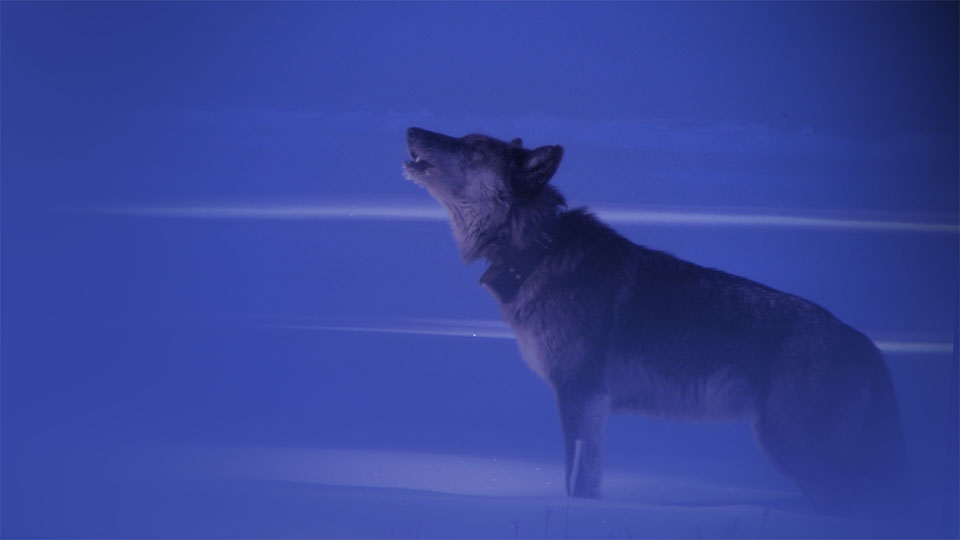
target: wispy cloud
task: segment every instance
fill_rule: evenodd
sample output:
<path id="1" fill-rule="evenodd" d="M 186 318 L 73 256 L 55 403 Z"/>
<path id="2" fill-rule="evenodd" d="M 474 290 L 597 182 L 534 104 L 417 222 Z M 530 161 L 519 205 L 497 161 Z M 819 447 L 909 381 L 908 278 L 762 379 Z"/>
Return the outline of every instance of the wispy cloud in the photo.
<path id="1" fill-rule="evenodd" d="M 427 319 L 407 319 L 385 323 L 363 324 L 296 324 L 280 325 L 281 328 L 320 331 L 416 335 L 514 340 L 514 333 L 504 322 L 493 320 Z M 879 340 L 874 342 L 880 350 L 889 355 L 947 355 L 953 352 L 953 344 L 949 342 L 913 341 L 891 341 Z"/>
<path id="2" fill-rule="evenodd" d="M 321 331 L 397 334 L 478 338 L 515 340 L 514 333 L 504 322 L 491 320 L 431 319 L 407 319 L 399 321 L 394 321 L 377 324 L 295 324 L 281 325 L 282 328 Z"/>
<path id="3" fill-rule="evenodd" d="M 633 210 L 601 210 L 597 212 L 598 216 L 612 223 L 627 224 L 723 225 L 728 226 L 802 228 L 845 230 L 956 233 L 960 232 L 960 226 L 953 224 L 909 221 L 830 218 L 762 213 L 723 213 L 701 212 Z"/>
<path id="4" fill-rule="evenodd" d="M 612 208 L 597 204 L 595 211 L 598 217 L 612 224 L 625 225 L 706 226 L 815 229 L 830 230 L 889 231 L 927 233 L 960 233 L 960 226 L 955 223 L 896 220 L 836 218 L 765 212 L 708 212 L 631 208 Z M 278 205 L 198 205 L 122 207 L 102 209 L 104 213 L 140 217 L 204 219 L 338 220 L 353 220 L 442 221 L 446 219 L 444 211 L 438 206 L 399 204 L 357 204 Z"/>
<path id="5" fill-rule="evenodd" d="M 246 205 L 164 206 L 124 207 L 102 209 L 105 213 L 138 217 L 182 218 L 195 219 L 263 219 L 286 220 L 395 220 L 440 221 L 446 218 L 441 207 L 401 205 L 348 205 Z"/>
<path id="6" fill-rule="evenodd" d="M 944 355 L 953 353 L 953 344 L 948 342 L 921 342 L 899 341 L 876 341 L 875 343 L 885 354 L 929 354 Z"/>

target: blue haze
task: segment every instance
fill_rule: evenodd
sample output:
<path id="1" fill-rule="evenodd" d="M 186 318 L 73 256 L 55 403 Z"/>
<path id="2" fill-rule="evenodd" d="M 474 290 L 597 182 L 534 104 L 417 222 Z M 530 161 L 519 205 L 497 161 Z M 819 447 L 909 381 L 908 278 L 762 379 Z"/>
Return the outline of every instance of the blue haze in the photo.
<path id="1" fill-rule="evenodd" d="M 463 266 L 445 223 L 428 220 L 182 218 L 136 212 L 144 208 L 342 204 L 433 205 L 427 194 L 401 177 L 405 128 L 413 125 L 457 135 L 472 132 L 566 147 L 564 162 L 553 181 L 575 205 L 959 224 L 958 3 L 511 3 L 1 2 L 0 12 L 0 203 L 2 207 L 2 356 L 0 360 L 3 537 L 351 537 L 350 527 L 324 529 L 325 517 L 297 529 L 277 498 L 283 486 L 218 483 L 174 464 L 154 471 L 133 457 L 198 446 L 364 449 L 515 457 L 561 463 L 560 432 L 550 390 L 523 366 L 512 340 L 420 334 L 334 331 L 330 327 L 387 328 L 414 322 L 497 320 L 495 303 L 476 283 L 483 265 Z M 812 299 L 880 342 L 953 343 L 957 323 L 958 245 L 955 233 L 659 224 L 617 227 L 633 240 Z M 610 423 L 609 465 L 627 470 L 642 464 L 793 489 L 762 461 L 746 425 L 671 423 L 621 416 Z M 903 411 L 916 479 L 937 521 L 942 490 L 957 490 L 950 352 L 888 354 Z M 381 537 L 423 518 L 427 536 L 431 519 L 410 515 L 383 525 Z"/>

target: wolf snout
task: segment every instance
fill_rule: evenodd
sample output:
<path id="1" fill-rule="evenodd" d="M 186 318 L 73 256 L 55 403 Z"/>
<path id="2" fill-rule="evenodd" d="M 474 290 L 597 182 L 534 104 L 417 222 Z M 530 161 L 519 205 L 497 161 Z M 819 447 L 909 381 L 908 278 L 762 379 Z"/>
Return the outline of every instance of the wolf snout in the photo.
<path id="1" fill-rule="evenodd" d="M 413 154 L 417 148 L 425 145 L 430 138 L 431 132 L 418 127 L 410 127 L 407 131 L 407 143 L 411 153 L 411 157 L 415 157 Z"/>
<path id="2" fill-rule="evenodd" d="M 425 140 L 430 132 L 426 130 L 416 127 L 410 127 L 407 131 L 407 142 L 408 152 L 411 159 L 416 160 L 422 157 L 423 151 L 422 149 L 425 145 Z"/>
<path id="3" fill-rule="evenodd" d="M 423 129 L 415 127 L 410 127 L 407 131 L 407 149 L 410 160 L 404 163 L 404 175 L 409 179 L 419 183 L 424 180 L 434 166 L 429 160 L 434 145 L 432 139 L 433 133 Z"/>
<path id="4" fill-rule="evenodd" d="M 407 139 L 408 147 L 417 151 L 420 155 L 433 151 L 454 152 L 461 148 L 462 144 L 459 139 L 446 135 L 417 127 L 410 127 L 407 131 Z"/>

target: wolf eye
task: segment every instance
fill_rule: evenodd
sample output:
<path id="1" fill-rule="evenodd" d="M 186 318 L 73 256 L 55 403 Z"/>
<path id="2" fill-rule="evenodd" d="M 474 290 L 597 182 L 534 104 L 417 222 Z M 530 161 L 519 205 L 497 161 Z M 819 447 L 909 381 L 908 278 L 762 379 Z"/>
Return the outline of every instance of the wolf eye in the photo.
<path id="1" fill-rule="evenodd" d="M 485 157 L 485 156 L 482 152 L 478 151 L 475 151 L 471 153 L 470 159 L 472 163 L 478 163 L 483 161 Z"/>

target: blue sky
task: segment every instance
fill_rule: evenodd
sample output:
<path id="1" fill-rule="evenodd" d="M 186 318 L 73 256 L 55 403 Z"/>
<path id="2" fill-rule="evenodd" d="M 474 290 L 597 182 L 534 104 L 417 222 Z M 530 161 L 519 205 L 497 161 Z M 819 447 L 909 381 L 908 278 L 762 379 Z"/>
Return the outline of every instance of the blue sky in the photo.
<path id="1" fill-rule="evenodd" d="M 483 265 L 463 266 L 434 201 L 400 176 L 408 125 L 459 135 L 478 131 L 535 145 L 564 144 L 564 161 L 553 181 L 573 204 L 594 206 L 632 240 L 811 298 L 886 346 L 917 462 L 930 464 L 943 459 L 951 342 L 956 327 L 960 156 L 957 2 L 338 3 L 334 2 L 5 2 L 0 3 L 0 203 L 2 207 L 2 394 L 4 534 L 78 536 L 107 530 L 116 493 L 98 487 L 97 474 L 120 478 L 119 468 L 76 461 L 72 445 L 114 449 L 119 444 L 297 445 L 318 448 L 498 453 L 559 459 L 559 434 L 550 390 L 524 368 L 510 339 L 470 340 L 473 330 L 504 338 L 496 306 L 476 282 Z M 676 426 L 628 417 L 612 424 L 611 458 L 701 455 L 761 463 L 746 427 Z M 162 530 L 134 519 L 116 535 L 196 536 L 219 528 Z M 104 507 L 85 505 L 92 492 Z M 932 464 L 919 476 L 936 477 Z"/>
<path id="2" fill-rule="evenodd" d="M 708 159 L 710 134 L 727 130 L 748 138 L 765 138 L 777 153 L 796 153 L 812 146 L 841 149 L 841 159 L 877 143 L 864 166 L 876 175 L 897 164 L 869 167 L 898 147 L 926 154 L 897 175 L 916 174 L 928 197 L 912 206 L 931 205 L 957 186 L 944 181 L 928 187 L 930 168 L 957 165 L 943 156 L 955 141 L 957 106 L 955 6 L 948 3 L 788 3 L 484 4 L 408 3 L 106 3 L 86 4 L 7 4 L 4 61 L 5 123 L 19 132 L 10 149 L 40 161 L 44 155 L 59 155 L 41 183 L 43 199 L 115 198 L 240 195 L 370 193 L 384 180 L 352 177 L 343 160 L 330 164 L 327 155 L 347 156 L 366 145 L 366 153 L 355 158 L 385 171 L 403 140 L 395 134 L 414 121 L 452 132 L 486 130 L 508 138 L 516 128 L 530 141 L 573 144 L 575 135 L 590 131 L 599 146 L 624 146 L 641 155 L 648 145 L 631 134 L 656 134 L 670 150 L 694 144 L 717 176 L 717 158 Z M 644 178 L 636 163 L 616 162 L 617 170 L 598 170 L 636 181 Z M 808 177 L 832 172 L 806 164 Z M 606 151 L 595 160 L 607 163 L 619 156 Z M 769 173 L 792 172 L 779 162 Z"/>

